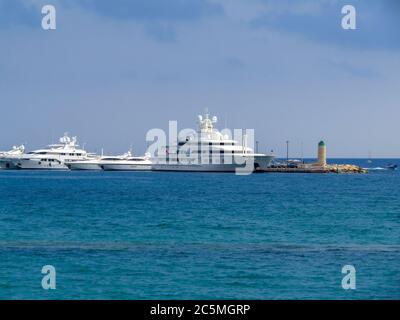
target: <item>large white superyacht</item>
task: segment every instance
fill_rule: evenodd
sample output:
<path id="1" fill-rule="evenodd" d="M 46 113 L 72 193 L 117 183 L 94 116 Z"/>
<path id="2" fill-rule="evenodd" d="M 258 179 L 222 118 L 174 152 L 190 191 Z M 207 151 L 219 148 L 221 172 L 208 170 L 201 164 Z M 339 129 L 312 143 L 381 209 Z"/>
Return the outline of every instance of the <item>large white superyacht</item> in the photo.
<path id="1" fill-rule="evenodd" d="M 85 159 L 88 156 L 86 151 L 78 148 L 77 139 L 76 137 L 69 137 L 66 132 L 63 137 L 60 138 L 58 144 L 51 144 L 46 148 L 32 151 L 22 155 L 21 157 L 13 161 L 16 167 L 20 169 L 27 169 L 34 170 L 38 169 L 55 170 L 69 170 L 64 161 Z"/>
<path id="2" fill-rule="evenodd" d="M 24 153 L 25 149 L 24 145 L 20 145 L 22 146 L 13 146 L 13 147 L 10 151 L 6 151 L 0 152 L 0 169 L 15 169 L 17 168 L 14 163 L 15 160 L 20 158 Z"/>
<path id="3" fill-rule="evenodd" d="M 176 145 L 166 146 L 164 150 L 154 157 L 152 169 L 156 171 L 191 171 L 214 172 L 241 172 L 245 175 L 255 171 L 261 171 L 269 166 L 275 155 L 269 154 L 255 153 L 252 148 L 248 147 L 246 133 L 242 137 L 242 145 L 222 133 L 213 126 L 218 122 L 215 116 L 211 118 L 208 112 L 204 116 L 198 115 L 198 130 L 183 139 L 178 139 Z"/>

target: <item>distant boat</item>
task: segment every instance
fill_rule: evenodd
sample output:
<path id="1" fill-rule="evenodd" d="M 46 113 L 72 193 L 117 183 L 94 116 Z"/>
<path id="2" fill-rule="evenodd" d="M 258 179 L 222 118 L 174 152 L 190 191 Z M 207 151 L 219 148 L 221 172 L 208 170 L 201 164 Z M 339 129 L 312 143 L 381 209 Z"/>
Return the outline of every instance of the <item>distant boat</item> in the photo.
<path id="1" fill-rule="evenodd" d="M 389 164 L 385 167 L 389 170 L 396 170 L 398 166 L 396 165 L 398 164 Z"/>
<path id="2" fill-rule="evenodd" d="M 371 152 L 368 153 L 368 158 L 367 163 L 372 163 Z"/>

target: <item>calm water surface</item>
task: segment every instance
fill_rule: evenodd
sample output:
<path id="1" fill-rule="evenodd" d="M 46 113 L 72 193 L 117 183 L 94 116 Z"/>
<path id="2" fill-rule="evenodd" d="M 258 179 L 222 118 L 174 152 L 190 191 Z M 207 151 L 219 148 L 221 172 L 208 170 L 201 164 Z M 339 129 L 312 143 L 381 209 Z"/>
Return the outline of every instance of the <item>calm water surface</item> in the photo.
<path id="1" fill-rule="evenodd" d="M 340 160 L 346 163 L 358 163 L 365 167 L 377 168 L 366 175 L 272 174 L 254 174 L 250 176 L 211 173 L 113 172 L 66 172 L 0 171 L 0 299 L 233 299 L 400 299 L 400 172 L 381 170 L 389 160 L 374 160 L 371 165 L 364 160 Z M 354 265 L 357 271 L 357 289 L 346 291 L 341 288 L 341 267 L 347 264 Z M 45 291 L 41 286 L 41 267 L 50 264 L 57 269 L 57 289 Z"/>

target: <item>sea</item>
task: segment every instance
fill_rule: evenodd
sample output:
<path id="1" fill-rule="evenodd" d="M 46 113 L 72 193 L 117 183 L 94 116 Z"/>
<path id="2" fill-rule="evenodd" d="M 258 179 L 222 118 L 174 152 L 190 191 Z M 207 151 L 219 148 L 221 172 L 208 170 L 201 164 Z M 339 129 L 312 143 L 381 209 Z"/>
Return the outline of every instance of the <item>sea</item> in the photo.
<path id="1" fill-rule="evenodd" d="M 102 172 L 0 171 L 0 299 L 368 299 L 400 299 L 400 171 L 385 169 L 388 163 L 400 163 L 400 159 L 373 159 L 371 164 L 365 159 L 333 159 L 329 162 L 356 164 L 370 169 L 368 174 L 302 174 L 268 173 L 243 176 L 227 173 L 128 172 Z M 47 286 L 50 273 L 46 266 L 51 266 L 52 288 Z"/>

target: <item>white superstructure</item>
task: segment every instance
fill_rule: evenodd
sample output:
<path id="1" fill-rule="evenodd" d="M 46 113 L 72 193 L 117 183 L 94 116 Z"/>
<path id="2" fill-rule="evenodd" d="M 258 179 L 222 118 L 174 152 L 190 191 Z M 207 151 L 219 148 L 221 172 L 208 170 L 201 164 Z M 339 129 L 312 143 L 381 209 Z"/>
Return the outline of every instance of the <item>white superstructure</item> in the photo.
<path id="1" fill-rule="evenodd" d="M 77 139 L 76 137 L 70 138 L 66 132 L 63 137 L 60 138 L 58 144 L 51 144 L 46 148 L 32 151 L 22 155 L 21 157 L 13 161 L 16 167 L 20 169 L 30 169 L 34 170 L 36 169 L 59 170 L 69 170 L 64 161 L 80 160 L 87 158 L 87 151 L 78 148 Z"/>
<path id="2" fill-rule="evenodd" d="M 13 146 L 13 148 L 9 151 L 0 152 L 0 169 L 16 169 L 16 167 L 14 163 L 14 160 L 19 159 L 24 153 L 25 149 L 24 145 L 20 145 L 22 146 Z"/>
<path id="3" fill-rule="evenodd" d="M 244 174 L 267 168 L 274 156 L 265 154 L 257 153 L 247 146 L 247 134 L 243 135 L 241 144 L 218 131 L 214 126 L 217 122 L 217 118 L 214 115 L 211 119 L 207 111 L 204 116 L 198 115 L 198 131 L 182 139 L 178 139 L 177 144 L 172 146 L 166 146 L 164 151 L 156 156 L 152 168 L 157 171 L 197 171 L 220 172 L 235 172 L 243 171 Z"/>

